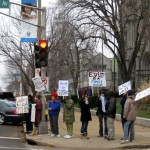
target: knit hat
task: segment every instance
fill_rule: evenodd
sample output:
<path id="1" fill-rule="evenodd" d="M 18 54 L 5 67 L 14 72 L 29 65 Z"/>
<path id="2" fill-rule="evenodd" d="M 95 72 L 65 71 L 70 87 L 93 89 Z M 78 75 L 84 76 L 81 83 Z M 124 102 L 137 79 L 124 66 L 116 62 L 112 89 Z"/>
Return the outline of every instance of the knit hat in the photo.
<path id="1" fill-rule="evenodd" d="M 58 97 L 58 94 L 55 92 L 53 92 L 52 95 L 53 96 L 56 98 Z"/>
<path id="2" fill-rule="evenodd" d="M 132 89 L 128 91 L 128 96 L 133 96 L 135 93 L 136 92 Z"/>

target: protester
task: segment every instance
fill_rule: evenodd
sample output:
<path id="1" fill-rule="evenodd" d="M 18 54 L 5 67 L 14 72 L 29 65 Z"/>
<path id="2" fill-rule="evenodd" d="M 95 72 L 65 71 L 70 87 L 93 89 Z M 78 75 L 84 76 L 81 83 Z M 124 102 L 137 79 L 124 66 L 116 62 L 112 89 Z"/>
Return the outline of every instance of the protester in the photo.
<path id="1" fill-rule="evenodd" d="M 64 138 L 69 139 L 72 137 L 73 133 L 73 122 L 75 121 L 74 108 L 74 101 L 70 98 L 67 96 L 65 96 L 64 99 L 63 114 L 63 120 L 66 124 L 67 130 L 67 135 L 64 136 Z"/>
<path id="2" fill-rule="evenodd" d="M 58 137 L 60 137 L 59 132 L 58 121 L 59 115 L 61 104 L 60 105 L 60 100 L 58 100 L 58 96 L 56 92 L 54 92 L 52 93 L 52 97 L 51 99 L 48 103 L 49 117 L 50 123 L 51 133 L 52 131 L 51 137 L 54 137 L 56 135 Z"/>
<path id="3" fill-rule="evenodd" d="M 37 94 L 39 95 L 35 95 L 34 99 L 35 109 L 36 109 L 35 112 L 35 120 L 33 130 L 31 134 L 29 135 L 36 135 L 38 132 L 38 128 L 42 118 L 42 102 L 41 95 Z"/>
<path id="4" fill-rule="evenodd" d="M 124 120 L 124 134 L 123 141 L 121 141 L 121 144 L 124 144 L 130 142 L 128 141 L 133 142 L 134 142 L 135 138 L 134 123 L 136 119 L 137 105 L 137 104 L 134 100 L 135 97 L 134 96 L 135 93 L 133 89 L 131 90 L 129 90 L 127 94 L 127 99 L 125 103 L 124 110 L 123 118 Z"/>
<path id="5" fill-rule="evenodd" d="M 101 97 L 98 97 L 96 104 L 96 105 L 98 108 L 96 113 L 99 119 L 99 136 L 97 137 L 103 137 L 103 134 L 105 138 L 106 137 L 108 136 L 107 123 L 107 118 L 105 112 L 106 114 L 106 102 L 107 104 L 106 98 L 103 91 L 101 91 L 100 96 Z M 104 132 L 103 129 L 103 122 L 104 124 Z"/>
<path id="6" fill-rule="evenodd" d="M 123 117 L 124 111 L 124 107 L 127 97 L 127 93 L 124 93 L 123 96 L 120 101 L 121 109 L 121 119 L 123 130 L 124 128 L 124 121 Z"/>
<path id="7" fill-rule="evenodd" d="M 110 91 L 109 91 L 107 96 L 109 100 L 108 109 L 106 110 L 107 120 L 108 133 L 107 140 L 110 141 L 116 139 L 114 137 L 115 133 L 114 122 L 114 120 L 116 116 L 116 100 L 114 96 L 114 92 Z"/>
<path id="8" fill-rule="evenodd" d="M 86 93 L 85 95 L 81 95 L 83 96 L 80 102 L 81 114 L 81 118 L 80 119 L 82 123 L 81 128 L 81 139 L 85 138 L 84 137 L 88 139 L 89 139 L 87 129 L 88 129 L 88 125 L 89 121 L 91 121 L 92 120 L 91 115 L 89 104 L 88 97 Z"/>
<path id="9" fill-rule="evenodd" d="M 29 112 L 27 113 L 25 113 L 26 125 L 26 133 L 31 133 L 33 129 L 33 125 L 31 121 L 31 108 L 33 103 L 33 99 L 32 95 L 28 95 L 28 106 Z"/>

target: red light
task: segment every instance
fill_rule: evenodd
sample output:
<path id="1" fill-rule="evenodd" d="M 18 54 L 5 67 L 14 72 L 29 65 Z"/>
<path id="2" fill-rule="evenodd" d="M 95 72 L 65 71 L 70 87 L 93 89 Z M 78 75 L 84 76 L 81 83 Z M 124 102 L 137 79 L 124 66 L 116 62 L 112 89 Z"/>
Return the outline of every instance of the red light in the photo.
<path id="1" fill-rule="evenodd" d="M 43 49 L 47 47 L 48 45 L 48 44 L 47 40 L 40 40 L 39 43 L 39 47 Z"/>

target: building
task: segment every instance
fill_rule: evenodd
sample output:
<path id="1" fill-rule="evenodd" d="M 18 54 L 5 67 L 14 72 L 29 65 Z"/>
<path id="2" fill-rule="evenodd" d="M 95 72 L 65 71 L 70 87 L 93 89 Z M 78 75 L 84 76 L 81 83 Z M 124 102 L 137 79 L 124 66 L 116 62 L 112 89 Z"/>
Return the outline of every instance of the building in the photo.
<path id="1" fill-rule="evenodd" d="M 115 81 L 114 78 L 114 70 L 111 70 L 115 68 L 111 66 L 115 65 L 114 64 L 113 61 L 115 60 L 105 57 L 107 56 L 102 55 L 102 53 L 99 53 L 99 54 L 93 57 L 88 59 L 82 60 L 81 65 L 81 70 L 79 82 L 79 86 L 77 86 L 81 89 L 82 88 L 88 87 L 89 85 L 88 72 L 91 71 L 106 72 L 106 89 L 107 89 L 111 90 L 116 91 L 116 89 L 118 86 L 118 82 L 116 80 L 116 74 L 115 77 Z M 92 87 L 93 92 L 95 93 L 97 92 L 97 88 Z"/>

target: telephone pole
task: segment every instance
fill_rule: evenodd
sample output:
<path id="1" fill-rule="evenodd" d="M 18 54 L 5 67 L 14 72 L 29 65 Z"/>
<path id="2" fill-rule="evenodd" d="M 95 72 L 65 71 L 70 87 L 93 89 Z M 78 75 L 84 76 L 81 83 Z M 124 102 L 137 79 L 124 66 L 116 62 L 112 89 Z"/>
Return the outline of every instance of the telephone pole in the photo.
<path id="1" fill-rule="evenodd" d="M 46 27 L 46 9 L 41 9 L 41 0 L 38 0 L 38 27 L 37 36 L 38 42 L 42 39 L 46 39 L 46 31 L 45 33 Z M 48 124 L 45 119 L 45 114 L 46 104 L 46 100 L 45 96 L 44 91 L 41 92 L 42 96 L 42 106 L 43 104 L 42 113 L 42 118 L 41 122 L 39 126 L 39 134 L 48 134 Z M 44 76 L 46 76 L 45 68 L 43 67 L 41 67 L 41 77 Z M 44 28 L 41 27 L 44 26 Z"/>

